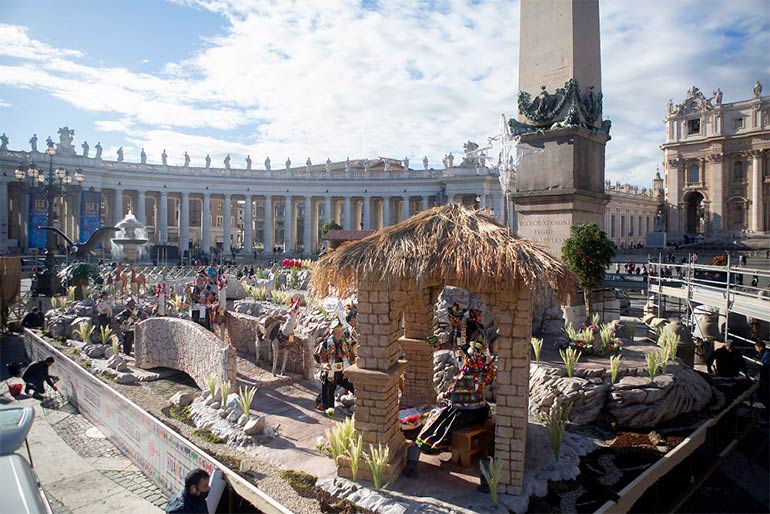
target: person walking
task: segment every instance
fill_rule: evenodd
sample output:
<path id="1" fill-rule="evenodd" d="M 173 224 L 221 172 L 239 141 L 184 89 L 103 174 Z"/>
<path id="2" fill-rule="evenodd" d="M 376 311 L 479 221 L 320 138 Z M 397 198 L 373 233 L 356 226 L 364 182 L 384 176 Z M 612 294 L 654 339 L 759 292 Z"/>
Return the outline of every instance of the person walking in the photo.
<path id="1" fill-rule="evenodd" d="M 209 510 L 207 504 L 206 499 L 210 491 L 209 481 L 210 477 L 209 473 L 202 469 L 198 468 L 189 472 L 186 477 L 183 491 L 171 497 L 167 503 L 165 513 L 170 514 L 208 514 Z"/>
<path id="2" fill-rule="evenodd" d="M 707 359 L 707 369 L 711 374 L 713 364 L 716 363 L 716 374 L 720 377 L 737 377 L 741 371 L 746 375 L 748 375 L 746 366 L 741 352 L 733 348 L 733 342 L 727 339 L 722 347 L 714 351 Z"/>
<path id="3" fill-rule="evenodd" d="M 25 315 L 21 322 L 22 327 L 29 328 L 42 328 L 44 325 L 44 316 L 37 307 L 33 307 L 32 311 Z"/>
<path id="4" fill-rule="evenodd" d="M 34 391 L 33 398 L 40 400 L 44 398 L 42 395 L 45 391 L 44 382 L 47 382 L 54 390 L 59 391 L 55 384 L 58 379 L 58 377 L 49 374 L 49 368 L 54 364 L 54 357 L 47 357 L 46 359 L 32 363 L 25 371 L 22 378 L 25 383 L 25 394 L 28 394 L 29 390 Z"/>

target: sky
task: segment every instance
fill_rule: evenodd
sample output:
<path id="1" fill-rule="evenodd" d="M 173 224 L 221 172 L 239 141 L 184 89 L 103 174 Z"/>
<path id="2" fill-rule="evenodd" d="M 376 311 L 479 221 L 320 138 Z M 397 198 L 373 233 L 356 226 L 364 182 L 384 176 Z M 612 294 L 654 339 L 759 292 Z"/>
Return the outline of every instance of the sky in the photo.
<path id="1" fill-rule="evenodd" d="M 75 145 L 102 143 L 105 158 L 115 159 L 117 148 L 123 146 L 126 161 L 137 161 L 143 147 L 150 162 L 160 162 L 164 148 L 170 164 L 182 164 L 185 150 L 194 164 L 202 166 L 207 153 L 216 167 L 229 152 L 234 167 L 243 167 L 248 154 L 259 168 L 267 155 L 280 168 L 288 156 L 296 166 L 310 158 L 313 163 L 369 157 L 409 158 L 415 167 L 425 155 L 436 168 L 445 154 L 461 155 L 464 141 L 482 142 L 496 134 L 500 113 L 515 117 L 518 77 L 519 3 L 511 0 L 109 0 L 0 0 L 0 131 L 8 135 L 10 149 L 29 149 L 28 139 L 36 132 L 41 147 L 47 135 L 58 141 L 57 129 L 66 125 L 75 130 Z M 719 86 L 725 103 L 750 98 L 756 79 L 770 92 L 770 0 L 600 0 L 604 116 L 612 120 L 612 139 L 606 148 L 606 179 L 648 186 L 662 158 L 666 101 L 681 102 L 694 84 L 708 96 Z"/>

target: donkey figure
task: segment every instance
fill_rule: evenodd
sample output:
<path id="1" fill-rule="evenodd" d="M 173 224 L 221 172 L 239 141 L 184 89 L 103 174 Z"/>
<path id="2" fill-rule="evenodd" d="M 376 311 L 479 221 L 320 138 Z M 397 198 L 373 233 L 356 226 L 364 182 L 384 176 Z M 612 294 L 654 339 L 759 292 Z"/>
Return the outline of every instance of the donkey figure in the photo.
<path id="1" fill-rule="evenodd" d="M 287 311 L 287 319 L 282 322 L 281 318 L 276 318 L 265 326 L 266 331 L 264 340 L 271 341 L 273 353 L 272 366 L 272 372 L 274 376 L 277 376 L 276 372 L 279 358 L 279 353 L 282 354 L 281 375 L 284 376 L 290 346 L 291 346 L 294 332 L 298 322 L 300 302 L 299 296 L 296 300 L 291 299 L 289 307 Z"/>

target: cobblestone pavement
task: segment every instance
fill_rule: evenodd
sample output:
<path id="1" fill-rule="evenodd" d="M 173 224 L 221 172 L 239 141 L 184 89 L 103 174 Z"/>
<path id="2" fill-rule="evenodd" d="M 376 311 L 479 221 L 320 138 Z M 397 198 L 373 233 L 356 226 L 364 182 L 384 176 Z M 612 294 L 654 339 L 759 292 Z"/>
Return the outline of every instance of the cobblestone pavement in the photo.
<path id="1" fill-rule="evenodd" d="M 126 459 L 114 444 L 104 437 L 98 429 L 83 416 L 76 413 L 72 407 L 60 394 L 50 393 L 40 404 L 43 416 L 47 418 L 51 426 L 61 439 L 81 457 L 85 459 Z M 103 476 L 135 495 L 162 509 L 165 508 L 168 499 L 151 481 L 148 477 L 132 465 L 129 469 L 103 469 L 99 470 Z M 55 514 L 73 514 L 68 508 L 52 494 L 47 492 Z"/>

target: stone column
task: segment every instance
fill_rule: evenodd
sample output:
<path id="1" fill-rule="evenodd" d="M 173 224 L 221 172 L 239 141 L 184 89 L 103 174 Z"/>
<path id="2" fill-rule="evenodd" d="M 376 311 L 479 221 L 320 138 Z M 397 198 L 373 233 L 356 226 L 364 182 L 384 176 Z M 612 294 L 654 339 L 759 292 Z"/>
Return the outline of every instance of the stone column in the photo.
<path id="1" fill-rule="evenodd" d="M 343 220 L 343 228 L 346 230 L 355 230 L 357 229 L 352 222 L 352 198 L 349 196 L 344 197 Z"/>
<path id="2" fill-rule="evenodd" d="M 758 232 L 763 231 L 763 203 L 762 190 L 763 186 L 762 167 L 762 150 L 752 150 L 750 153 L 752 160 L 751 191 L 751 209 L 749 229 L 753 231 Z"/>
<path id="3" fill-rule="evenodd" d="M 313 252 L 312 243 L 312 229 L 311 231 L 312 223 L 312 197 L 308 196 L 304 196 L 304 208 L 303 231 L 303 246 L 304 248 L 303 253 L 310 256 Z"/>
<path id="4" fill-rule="evenodd" d="M 325 197 L 324 212 L 324 224 L 331 222 L 334 218 L 334 214 L 332 211 L 332 198 L 329 194 Z"/>
<path id="5" fill-rule="evenodd" d="M 711 206 L 712 210 L 711 215 L 711 230 L 715 232 L 720 232 L 726 226 L 724 215 L 725 211 L 724 207 L 725 203 L 724 190 L 724 174 L 722 160 L 722 154 L 711 154 L 708 159 L 711 163 L 711 180 L 712 185 Z"/>
<path id="6" fill-rule="evenodd" d="M 123 190 L 115 188 L 114 193 L 113 218 L 113 225 L 117 225 L 123 218 Z"/>
<path id="7" fill-rule="evenodd" d="M 210 214 L 211 196 L 209 192 L 203 192 L 202 209 L 202 218 L 201 222 L 202 238 L 201 246 L 204 253 L 208 255 L 210 253 L 211 243 L 210 237 L 211 227 L 211 216 Z"/>
<path id="8" fill-rule="evenodd" d="M 137 193 L 137 204 L 135 216 L 139 222 L 146 225 L 146 191 L 138 190 Z"/>
<path id="9" fill-rule="evenodd" d="M 165 244 L 168 240 L 168 194 L 165 190 L 160 192 L 159 219 L 158 226 L 159 242 Z"/>
<path id="10" fill-rule="evenodd" d="M 224 194 L 224 209 L 223 242 L 223 255 L 229 254 L 231 246 L 230 244 L 231 232 L 231 202 L 232 198 L 230 194 Z"/>
<path id="11" fill-rule="evenodd" d="M 180 229 L 179 236 L 180 256 L 183 256 L 185 251 L 187 251 L 189 247 L 190 234 L 189 205 L 189 192 L 181 192 L 180 215 L 180 224 L 179 222 Z"/>
<path id="12" fill-rule="evenodd" d="M 273 219 L 273 213 L 272 198 L 268 193 L 264 198 L 264 218 L 263 241 L 263 248 L 264 246 L 263 256 L 272 255 L 273 247 L 273 234 L 274 230 Z"/>
<path id="13" fill-rule="evenodd" d="M 284 227 L 284 252 L 289 254 L 293 249 L 293 244 L 292 237 L 294 220 L 293 211 L 293 202 L 291 196 L 284 196 L 284 216 L 285 220 Z"/>
<path id="14" fill-rule="evenodd" d="M 22 198 L 21 226 L 20 235 L 20 245 L 25 251 L 29 249 L 29 226 L 30 204 L 31 199 L 29 194 L 23 191 L 21 194 Z"/>
<path id="15" fill-rule="evenodd" d="M 402 208 L 401 221 L 404 221 L 410 217 L 411 205 L 410 207 L 411 198 L 408 196 L 404 196 L 402 199 Z"/>
<path id="16" fill-rule="evenodd" d="M 243 249 L 245 254 L 251 254 L 252 252 L 253 229 L 252 224 L 252 196 L 249 194 L 245 195 L 244 210 L 244 240 Z"/>
<path id="17" fill-rule="evenodd" d="M 9 206 L 10 205 L 9 198 L 8 186 L 7 182 L 2 182 L 0 185 L 0 251 L 4 251 L 8 249 L 9 222 L 8 218 Z"/>
<path id="18" fill-rule="evenodd" d="M 392 197 L 384 196 L 382 200 L 383 205 L 382 214 L 382 228 L 390 226 L 391 222 L 391 209 Z"/>
<path id="19" fill-rule="evenodd" d="M 422 211 L 425 211 L 429 209 L 430 207 L 430 197 L 428 196 L 422 196 Z"/>
<path id="20" fill-rule="evenodd" d="M 367 197 L 365 196 L 362 201 L 363 219 L 363 230 L 372 230 L 371 220 L 371 216 L 372 206 L 373 201 L 372 197 Z"/>

